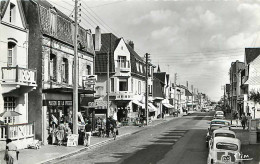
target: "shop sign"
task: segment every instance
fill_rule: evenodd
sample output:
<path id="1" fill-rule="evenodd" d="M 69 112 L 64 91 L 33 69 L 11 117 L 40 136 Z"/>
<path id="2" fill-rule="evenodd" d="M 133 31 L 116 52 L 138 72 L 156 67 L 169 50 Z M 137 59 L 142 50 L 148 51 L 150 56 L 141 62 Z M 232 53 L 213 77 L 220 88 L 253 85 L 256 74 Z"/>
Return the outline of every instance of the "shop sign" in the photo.
<path id="1" fill-rule="evenodd" d="M 77 146 L 78 142 L 78 134 L 69 134 L 68 136 L 67 145 L 68 147 Z"/>
<path id="2" fill-rule="evenodd" d="M 65 101 L 65 105 L 70 106 L 72 106 L 72 101 Z"/>
<path id="3" fill-rule="evenodd" d="M 49 101 L 48 105 L 49 104 L 51 106 L 57 106 L 57 102 L 55 101 Z"/>

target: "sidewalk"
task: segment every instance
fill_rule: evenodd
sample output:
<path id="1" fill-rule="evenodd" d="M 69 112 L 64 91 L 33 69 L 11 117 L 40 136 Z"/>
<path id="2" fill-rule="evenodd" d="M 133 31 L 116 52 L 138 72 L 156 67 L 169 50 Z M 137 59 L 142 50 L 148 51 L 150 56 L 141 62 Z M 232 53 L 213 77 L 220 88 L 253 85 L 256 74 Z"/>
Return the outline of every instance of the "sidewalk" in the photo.
<path id="1" fill-rule="evenodd" d="M 83 151 L 87 151 L 88 149 L 92 149 L 96 147 L 100 146 L 108 142 L 113 142 L 114 140 L 113 138 L 109 138 L 91 137 L 91 143 L 89 147 L 85 147 L 81 145 L 75 147 L 71 147 L 52 145 L 47 145 L 43 146 L 38 150 L 31 149 L 27 149 L 19 150 L 20 151 L 19 158 L 19 163 L 22 164 L 50 163 L 50 161 L 57 159 L 59 159 L 79 153 Z M 179 118 L 177 117 L 168 116 L 163 119 L 154 120 L 146 126 L 142 127 L 134 126 L 128 126 L 120 127 L 119 130 L 119 134 L 117 137 L 117 139 L 121 137 L 129 135 L 142 130 L 145 128 L 148 128 L 152 126 L 155 126 L 164 122 L 174 119 Z M 4 151 L 0 151 L 0 163 L 5 163 L 4 159 L 3 161 L 4 155 Z"/>

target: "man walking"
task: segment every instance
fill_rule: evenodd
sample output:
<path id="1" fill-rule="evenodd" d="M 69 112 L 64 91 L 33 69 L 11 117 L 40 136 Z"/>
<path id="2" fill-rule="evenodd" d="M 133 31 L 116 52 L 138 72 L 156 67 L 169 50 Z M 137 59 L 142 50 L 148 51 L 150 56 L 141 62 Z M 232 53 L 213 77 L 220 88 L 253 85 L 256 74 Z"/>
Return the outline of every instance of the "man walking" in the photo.
<path id="1" fill-rule="evenodd" d="M 90 147 L 90 141 L 92 128 L 90 120 L 89 122 L 88 120 L 85 126 L 85 134 L 84 145 L 88 147 L 89 145 Z"/>
<path id="2" fill-rule="evenodd" d="M 243 113 L 241 117 L 241 122 L 243 129 L 244 131 L 245 129 L 245 125 L 247 121 L 247 119 L 245 115 L 245 113 Z"/>

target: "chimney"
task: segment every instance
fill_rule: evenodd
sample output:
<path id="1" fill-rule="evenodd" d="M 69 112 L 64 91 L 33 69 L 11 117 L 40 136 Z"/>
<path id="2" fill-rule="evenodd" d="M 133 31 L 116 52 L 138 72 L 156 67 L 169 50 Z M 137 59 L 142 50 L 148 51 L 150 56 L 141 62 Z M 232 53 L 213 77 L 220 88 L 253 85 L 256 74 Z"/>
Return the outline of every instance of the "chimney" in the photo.
<path id="1" fill-rule="evenodd" d="M 132 48 L 134 51 L 134 42 L 133 41 L 129 41 L 129 43 L 128 43 Z"/>
<path id="2" fill-rule="evenodd" d="M 100 51 L 101 47 L 101 30 L 99 26 L 97 26 L 95 30 L 95 51 Z"/>

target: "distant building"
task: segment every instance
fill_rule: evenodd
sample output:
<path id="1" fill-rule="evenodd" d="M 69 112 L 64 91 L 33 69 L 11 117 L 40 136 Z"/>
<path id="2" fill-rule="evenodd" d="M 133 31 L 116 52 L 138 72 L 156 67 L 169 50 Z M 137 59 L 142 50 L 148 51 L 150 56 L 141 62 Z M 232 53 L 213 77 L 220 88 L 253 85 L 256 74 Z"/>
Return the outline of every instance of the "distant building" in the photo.
<path id="1" fill-rule="evenodd" d="M 240 86 L 241 84 L 240 71 L 244 69 L 245 65 L 245 63 L 237 60 L 237 61 L 231 63 L 231 66 L 229 70 L 230 80 L 230 101 L 232 113 L 236 112 L 236 110 L 239 114 L 239 116 L 241 116 L 243 112 L 243 106 L 242 101 L 240 95 Z"/>

